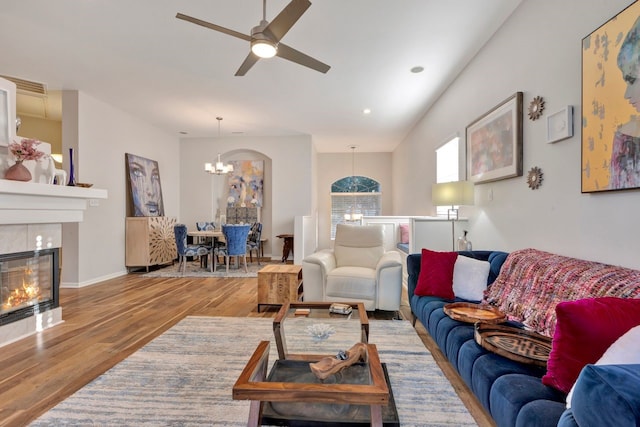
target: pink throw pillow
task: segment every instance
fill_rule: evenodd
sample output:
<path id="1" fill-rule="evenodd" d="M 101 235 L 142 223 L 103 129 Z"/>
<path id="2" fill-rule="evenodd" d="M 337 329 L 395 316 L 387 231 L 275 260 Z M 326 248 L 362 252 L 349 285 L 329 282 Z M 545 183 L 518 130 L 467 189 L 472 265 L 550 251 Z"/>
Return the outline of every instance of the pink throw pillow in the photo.
<path id="1" fill-rule="evenodd" d="M 399 225 L 400 233 L 400 243 L 404 244 L 408 244 L 409 242 L 409 224 L 401 224 Z"/>
<path id="2" fill-rule="evenodd" d="M 453 273 L 456 260 L 458 255 L 457 252 L 437 252 L 426 249 L 422 249 L 421 262 L 421 267 L 415 290 L 415 295 L 424 296 L 434 296 L 454 300 L 453 283 Z"/>
<path id="3" fill-rule="evenodd" d="M 552 343 L 552 348 L 547 365 L 547 372 L 542 379 L 543 384 L 553 387 L 567 394 L 575 382 L 580 372 L 585 365 L 595 363 L 615 341 L 633 327 L 640 325 L 640 299 L 607 297 L 595 298 L 561 302 L 556 305 L 556 313 L 557 321 Z"/>

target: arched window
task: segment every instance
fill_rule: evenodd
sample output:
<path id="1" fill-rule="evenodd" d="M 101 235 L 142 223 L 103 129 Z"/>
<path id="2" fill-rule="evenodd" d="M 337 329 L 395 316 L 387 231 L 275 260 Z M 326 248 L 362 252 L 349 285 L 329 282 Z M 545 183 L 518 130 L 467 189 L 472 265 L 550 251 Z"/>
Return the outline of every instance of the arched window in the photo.
<path id="1" fill-rule="evenodd" d="M 336 181 L 331 186 L 331 239 L 335 238 L 336 225 L 339 223 L 360 223 L 361 216 L 373 216 L 380 215 L 381 211 L 381 188 L 378 182 L 370 178 L 362 176 L 349 176 Z"/>

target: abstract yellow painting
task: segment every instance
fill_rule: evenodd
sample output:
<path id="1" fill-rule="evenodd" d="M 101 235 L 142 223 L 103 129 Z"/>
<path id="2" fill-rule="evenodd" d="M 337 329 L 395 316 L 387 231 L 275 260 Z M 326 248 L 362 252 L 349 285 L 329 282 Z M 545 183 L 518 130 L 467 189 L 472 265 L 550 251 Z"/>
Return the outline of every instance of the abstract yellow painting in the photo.
<path id="1" fill-rule="evenodd" d="M 582 40 L 582 193 L 640 188 L 640 2 L 635 2 Z"/>

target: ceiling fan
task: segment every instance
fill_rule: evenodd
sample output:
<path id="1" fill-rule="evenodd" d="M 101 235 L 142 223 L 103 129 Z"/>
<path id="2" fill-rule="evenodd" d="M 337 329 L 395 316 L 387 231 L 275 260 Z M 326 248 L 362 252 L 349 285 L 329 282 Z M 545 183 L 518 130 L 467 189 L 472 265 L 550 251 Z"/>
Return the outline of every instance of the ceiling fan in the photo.
<path id="1" fill-rule="evenodd" d="M 263 0 L 263 18 L 258 26 L 252 28 L 250 36 L 245 34 L 210 23 L 178 12 L 176 18 L 180 19 L 251 42 L 251 51 L 235 74 L 235 76 L 244 76 L 251 67 L 261 58 L 269 58 L 275 56 L 297 63 L 323 73 L 329 70 L 330 66 L 311 57 L 280 42 L 285 35 L 311 5 L 310 0 L 292 0 L 270 23 L 266 19 L 266 0 Z"/>

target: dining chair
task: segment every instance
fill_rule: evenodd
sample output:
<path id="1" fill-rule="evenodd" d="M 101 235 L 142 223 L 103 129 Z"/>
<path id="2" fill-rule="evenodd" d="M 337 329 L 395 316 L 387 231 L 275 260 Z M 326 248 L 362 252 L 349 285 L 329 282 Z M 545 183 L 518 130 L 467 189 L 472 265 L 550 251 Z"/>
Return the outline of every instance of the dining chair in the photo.
<path id="1" fill-rule="evenodd" d="M 215 249 L 215 254 L 222 255 L 225 257 L 226 271 L 229 272 L 230 257 L 235 256 L 239 269 L 240 257 L 244 259 L 245 272 L 248 273 L 248 269 L 246 260 L 247 244 L 247 238 L 249 233 L 250 227 L 249 225 L 235 225 L 227 224 L 222 226 L 222 232 L 225 238 L 226 244 L 224 248 Z M 214 264 L 214 272 L 215 270 L 215 262 Z"/>
<path id="2" fill-rule="evenodd" d="M 174 227 L 174 233 L 178 255 L 179 262 L 178 267 L 178 271 L 182 266 L 182 273 L 184 274 L 186 270 L 187 257 L 196 257 L 207 256 L 212 253 L 212 248 L 204 245 L 192 244 L 187 244 L 187 226 L 183 224 L 176 224 Z M 212 261 L 212 272 L 213 270 L 213 259 Z"/>
<path id="3" fill-rule="evenodd" d="M 261 236 L 262 224 L 256 221 L 252 226 L 248 236 L 247 243 L 247 250 L 250 256 L 250 262 L 253 262 L 252 255 L 252 251 L 256 250 L 256 254 L 258 265 L 260 265 Z"/>

